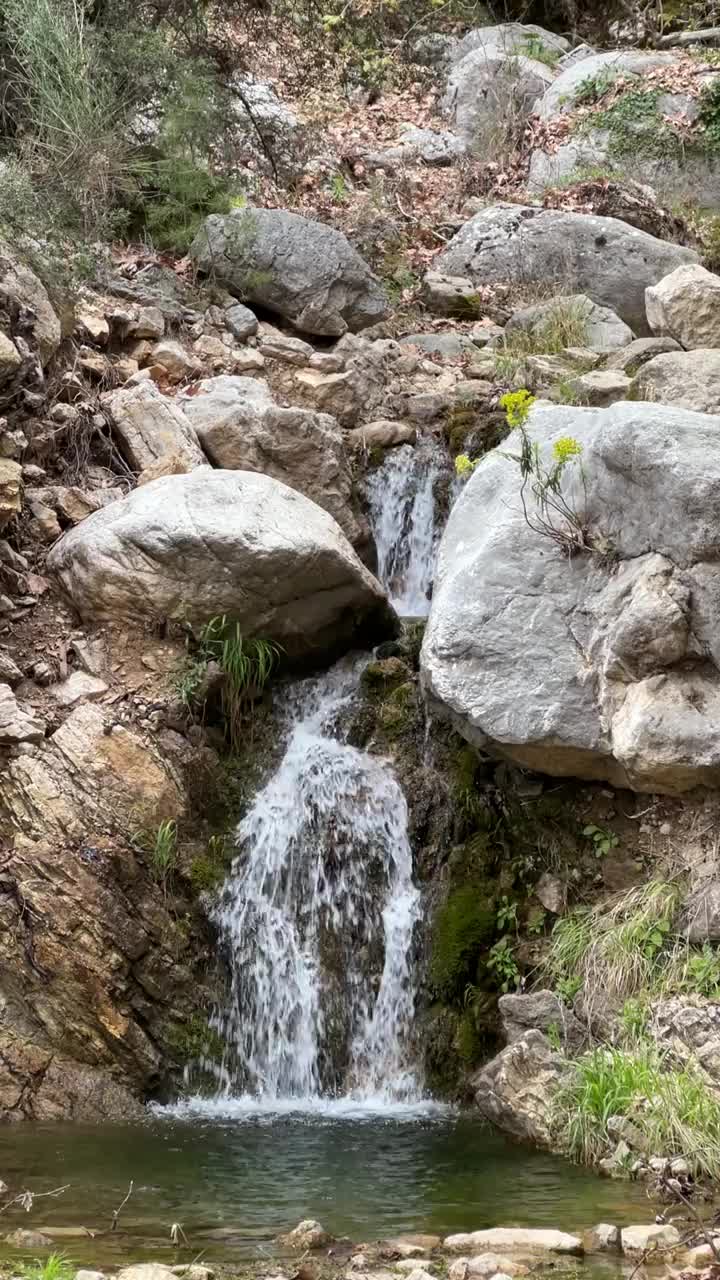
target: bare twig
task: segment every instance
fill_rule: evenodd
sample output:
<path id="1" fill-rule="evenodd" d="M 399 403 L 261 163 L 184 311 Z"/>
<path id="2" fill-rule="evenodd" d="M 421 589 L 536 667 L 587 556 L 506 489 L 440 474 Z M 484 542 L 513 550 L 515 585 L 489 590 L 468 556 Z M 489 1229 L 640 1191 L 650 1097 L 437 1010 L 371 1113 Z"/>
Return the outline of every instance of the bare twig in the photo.
<path id="1" fill-rule="evenodd" d="M 31 1211 L 35 1199 L 53 1197 L 58 1196 L 68 1189 L 71 1184 L 66 1184 L 47 1192 L 41 1193 L 36 1193 L 26 1190 L 0 1206 L 0 1213 L 4 1212 L 15 1205 L 20 1205 L 27 1212 Z"/>
<path id="2" fill-rule="evenodd" d="M 119 1216 L 121 1211 L 129 1200 L 133 1192 L 134 1184 L 134 1180 L 131 1179 L 127 1193 L 118 1208 L 113 1211 L 112 1216 L 111 1231 L 114 1231 L 117 1227 Z"/>

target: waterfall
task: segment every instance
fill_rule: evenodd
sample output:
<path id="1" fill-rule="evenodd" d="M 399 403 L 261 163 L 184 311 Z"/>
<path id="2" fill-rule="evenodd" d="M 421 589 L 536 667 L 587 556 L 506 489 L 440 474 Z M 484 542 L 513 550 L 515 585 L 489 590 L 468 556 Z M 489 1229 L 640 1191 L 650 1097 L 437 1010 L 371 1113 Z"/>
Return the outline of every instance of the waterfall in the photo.
<path id="1" fill-rule="evenodd" d="M 238 855 L 216 911 L 216 922 L 229 962 L 232 983 L 226 1009 L 216 1016 L 215 1027 L 228 1047 L 220 1084 L 225 1093 L 250 1094 L 266 1102 L 346 1095 L 385 1102 L 408 1102 L 419 1090 L 411 1066 L 410 1037 L 414 1008 L 412 965 L 413 930 L 420 911 L 419 893 L 413 884 L 405 798 L 387 763 L 342 741 L 340 721 L 356 695 L 361 665 L 345 661 L 319 679 L 303 681 L 291 688 L 286 703 L 287 741 L 282 761 L 237 829 Z"/>
<path id="2" fill-rule="evenodd" d="M 346 737 L 366 658 L 344 660 L 323 676 L 294 683 L 276 695 L 285 747 L 278 767 L 261 790 L 235 833 L 238 852 L 213 914 L 231 978 L 226 1006 L 216 1013 L 212 1025 L 226 1047 L 221 1065 L 202 1062 L 217 1078 L 218 1100 L 237 1099 L 236 1106 L 325 1105 L 329 1099 L 348 1099 L 372 1106 L 415 1104 L 422 1094 L 413 1066 L 412 1035 L 415 999 L 413 953 L 415 928 L 421 913 L 420 893 L 414 884 L 406 799 L 387 761 L 352 746 Z M 426 616 L 439 531 L 435 511 L 435 485 L 447 460 L 434 440 L 392 450 L 367 483 L 381 578 L 401 616 Z"/>
<path id="3" fill-rule="evenodd" d="M 436 514 L 435 485 L 448 464 L 447 456 L 436 441 L 427 437 L 415 446 L 405 445 L 388 451 L 383 462 L 368 478 L 367 489 L 371 524 L 378 554 L 378 576 L 388 590 L 392 604 L 402 617 L 425 617 L 429 611 L 429 597 L 440 530 Z"/>

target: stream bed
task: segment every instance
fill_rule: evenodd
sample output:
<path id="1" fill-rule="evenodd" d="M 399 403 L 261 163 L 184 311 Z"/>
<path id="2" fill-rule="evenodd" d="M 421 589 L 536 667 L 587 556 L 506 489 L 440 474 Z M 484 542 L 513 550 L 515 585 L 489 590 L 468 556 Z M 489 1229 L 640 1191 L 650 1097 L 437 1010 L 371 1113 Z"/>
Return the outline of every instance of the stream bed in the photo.
<path id="1" fill-rule="evenodd" d="M 88 1127 L 61 1124 L 0 1128 L 0 1174 L 14 1193 L 26 1187 L 36 1194 L 69 1183 L 61 1197 L 36 1201 L 31 1214 L 14 1208 L 3 1215 L 3 1233 L 21 1227 L 47 1231 L 73 1262 L 107 1265 L 128 1259 L 185 1260 L 202 1252 L 205 1259 L 267 1260 L 275 1236 L 308 1217 L 317 1218 L 333 1234 L 361 1241 L 407 1232 L 447 1233 L 500 1225 L 544 1226 L 575 1230 L 603 1221 L 621 1224 L 652 1221 L 655 1212 L 640 1185 L 604 1180 L 563 1160 L 510 1143 L 486 1128 L 474 1113 L 435 1109 L 398 1109 L 371 1113 L 343 1103 L 312 1112 L 222 1108 L 209 1104 L 186 1113 L 166 1112 L 139 1124 Z M 114 1233 L 107 1233 L 113 1214 L 133 1181 L 135 1186 Z M 188 1246 L 175 1251 L 169 1240 L 172 1223 L 181 1223 Z M 79 1228 L 105 1233 L 90 1240 Z"/>

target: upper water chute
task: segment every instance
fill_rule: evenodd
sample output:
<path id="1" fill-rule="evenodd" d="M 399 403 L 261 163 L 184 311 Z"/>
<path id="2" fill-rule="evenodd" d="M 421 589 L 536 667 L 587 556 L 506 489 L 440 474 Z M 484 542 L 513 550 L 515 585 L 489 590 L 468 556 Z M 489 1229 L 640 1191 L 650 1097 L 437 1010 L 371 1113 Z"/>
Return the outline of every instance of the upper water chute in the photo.
<path id="1" fill-rule="evenodd" d="M 414 446 L 405 445 L 389 450 L 380 466 L 368 477 L 367 486 L 370 520 L 378 557 L 378 576 L 386 587 L 392 604 L 401 617 L 424 617 L 428 615 L 435 558 L 441 531 L 436 498 L 436 488 L 441 477 L 448 469 L 448 456 L 439 441 L 427 436 Z"/>

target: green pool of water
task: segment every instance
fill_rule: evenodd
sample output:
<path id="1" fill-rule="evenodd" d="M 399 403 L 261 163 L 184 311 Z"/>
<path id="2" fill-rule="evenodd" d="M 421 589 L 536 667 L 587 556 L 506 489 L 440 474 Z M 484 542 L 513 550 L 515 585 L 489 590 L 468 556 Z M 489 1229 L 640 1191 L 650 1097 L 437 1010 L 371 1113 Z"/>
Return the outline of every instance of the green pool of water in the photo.
<path id="1" fill-rule="evenodd" d="M 308 1216 L 319 1219 L 333 1234 L 361 1241 L 404 1232 L 446 1233 L 502 1225 L 547 1226 L 579 1230 L 601 1221 L 623 1223 L 651 1221 L 653 1212 L 641 1187 L 604 1180 L 559 1159 L 509 1143 L 483 1125 L 474 1114 L 446 1111 L 412 1114 L 266 1114 L 250 1113 L 149 1116 L 146 1122 L 129 1126 L 27 1125 L 0 1129 L 0 1175 L 14 1192 L 28 1187 L 35 1194 L 66 1183 L 69 1188 L 58 1198 L 36 1201 L 31 1214 L 13 1209 L 2 1216 L 2 1232 L 21 1227 L 47 1228 L 73 1260 L 106 1263 L 120 1257 L 173 1259 L 169 1236 L 172 1223 L 181 1223 L 192 1256 L 203 1250 L 206 1257 L 260 1258 L 268 1253 L 275 1236 Z M 107 1235 L 113 1212 L 134 1180 L 133 1194 L 121 1213 L 119 1231 Z M 70 1233 L 77 1228 L 106 1233 L 91 1239 Z"/>

